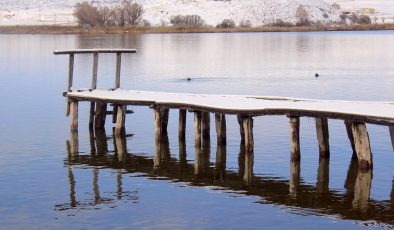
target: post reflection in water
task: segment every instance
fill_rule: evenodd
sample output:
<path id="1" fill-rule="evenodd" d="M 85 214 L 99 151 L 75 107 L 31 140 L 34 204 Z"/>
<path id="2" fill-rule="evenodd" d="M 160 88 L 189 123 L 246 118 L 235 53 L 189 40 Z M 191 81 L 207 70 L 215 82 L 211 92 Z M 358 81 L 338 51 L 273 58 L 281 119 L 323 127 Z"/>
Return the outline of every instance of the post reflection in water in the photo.
<path id="1" fill-rule="evenodd" d="M 291 160 L 290 163 L 290 175 L 289 192 L 291 197 L 296 197 L 300 181 L 300 170 L 301 172 L 300 164 L 300 160 Z"/>
<path id="2" fill-rule="evenodd" d="M 373 220 L 394 226 L 394 178 L 393 182 L 393 189 L 388 200 L 378 201 L 370 198 L 372 179 L 372 171 L 366 172 L 359 171 L 357 158 L 352 158 L 344 185 L 347 193 L 343 194 L 337 190 L 329 188 L 329 158 L 320 158 L 317 173 L 317 184 L 304 183 L 299 175 L 301 170 L 300 161 L 290 161 L 290 180 L 274 177 L 253 175 L 253 152 L 248 154 L 243 141 L 241 139 L 238 161 L 240 171 L 236 172 L 230 170 L 226 171 L 226 145 L 217 145 L 215 167 L 209 167 L 210 143 L 206 141 L 200 145 L 195 145 L 196 157 L 194 164 L 188 163 L 186 159 L 186 141 L 179 140 L 179 159 L 171 158 L 168 136 L 164 134 L 160 141 L 156 140 L 156 150 L 154 156 L 150 157 L 127 152 L 127 135 L 114 136 L 113 142 L 114 146 L 114 152 L 108 151 L 108 141 L 113 141 L 105 136 L 105 130 L 96 130 L 90 140 L 91 154 L 86 155 L 78 154 L 78 135 L 74 132 L 67 143 L 68 157 L 65 161 L 68 169 L 69 193 L 69 202 L 55 206 L 58 211 L 80 208 L 94 208 L 98 205 L 102 207 L 123 200 L 134 202 L 138 201 L 138 193 L 134 191 L 127 191 L 122 180 L 131 180 L 132 177 L 122 177 L 122 173 L 129 173 L 138 172 L 150 179 L 157 177 L 167 178 L 172 181 L 186 182 L 190 186 L 220 186 L 230 190 L 253 196 L 262 197 L 258 203 L 283 205 L 289 207 L 290 213 L 294 207 L 296 213 L 314 213 L 318 215 L 333 215 L 339 218 L 361 220 Z M 89 166 L 93 173 L 92 188 L 87 191 L 93 191 L 91 199 L 77 200 L 76 188 L 77 182 L 73 170 L 87 170 L 80 166 Z M 101 191 L 99 184 L 101 172 L 101 168 L 114 169 L 115 175 L 113 181 L 116 185 L 113 192 Z"/>
<path id="3" fill-rule="evenodd" d="M 319 194 L 324 194 L 329 192 L 329 165 L 330 161 L 329 158 L 323 157 L 319 157 L 319 164 L 317 174 L 317 181 L 316 186 L 318 195 Z"/>

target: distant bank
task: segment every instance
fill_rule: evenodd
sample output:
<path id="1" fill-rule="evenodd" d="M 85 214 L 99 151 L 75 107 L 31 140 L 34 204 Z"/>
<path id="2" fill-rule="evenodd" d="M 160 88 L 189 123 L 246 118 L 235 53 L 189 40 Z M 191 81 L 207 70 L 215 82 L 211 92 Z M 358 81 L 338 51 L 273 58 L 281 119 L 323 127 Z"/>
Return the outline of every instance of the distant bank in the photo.
<path id="1" fill-rule="evenodd" d="M 202 28 L 180 27 L 144 27 L 140 26 L 124 27 L 93 27 L 71 26 L 0 26 L 0 34 L 60 34 L 58 35 L 67 34 L 90 34 L 94 35 L 101 34 L 132 34 L 155 33 L 220 33 L 243 32 L 301 32 L 324 31 L 357 31 L 380 30 L 394 30 L 394 24 L 369 24 L 367 25 L 358 25 L 326 26 L 310 26 L 274 27 L 275 26 L 242 28 L 243 27 L 229 28 L 201 27 Z"/>

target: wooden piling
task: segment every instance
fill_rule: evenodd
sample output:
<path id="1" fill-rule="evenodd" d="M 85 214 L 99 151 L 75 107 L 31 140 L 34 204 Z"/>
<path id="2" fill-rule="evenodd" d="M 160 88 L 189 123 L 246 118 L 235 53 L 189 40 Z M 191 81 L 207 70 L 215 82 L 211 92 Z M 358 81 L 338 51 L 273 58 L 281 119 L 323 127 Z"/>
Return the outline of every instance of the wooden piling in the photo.
<path id="1" fill-rule="evenodd" d="M 221 145 L 226 145 L 226 121 L 225 114 L 217 113 L 216 112 L 215 117 L 216 130 L 217 136 L 217 140 L 218 146 Z"/>
<path id="2" fill-rule="evenodd" d="M 94 123 L 96 129 L 104 128 L 105 126 L 106 117 L 107 109 L 107 103 L 106 103 L 99 101 L 97 102 L 96 103 L 95 121 Z"/>
<path id="3" fill-rule="evenodd" d="M 119 135 L 125 132 L 124 130 L 125 128 L 125 116 L 126 106 L 121 105 L 117 105 L 119 106 L 116 106 L 118 111 L 117 112 L 117 116 L 115 128 L 115 135 Z"/>
<path id="4" fill-rule="evenodd" d="M 116 53 L 117 57 L 116 66 L 116 74 L 115 85 L 115 89 L 120 88 L 120 81 L 121 65 L 121 53 Z"/>
<path id="5" fill-rule="evenodd" d="M 254 153 L 254 149 L 253 130 L 253 118 L 249 116 L 242 116 L 242 121 L 244 129 L 245 139 L 245 171 L 243 179 L 249 185 L 252 183 L 253 175 Z"/>
<path id="6" fill-rule="evenodd" d="M 202 136 L 203 140 L 210 140 L 210 113 L 208 112 L 202 112 Z"/>
<path id="7" fill-rule="evenodd" d="M 186 135 L 186 110 L 184 109 L 180 109 L 179 112 L 179 140 L 181 141 L 185 141 Z"/>
<path id="8" fill-rule="evenodd" d="M 394 152 L 394 126 L 390 126 L 389 128 L 391 139 L 392 147 Z"/>
<path id="9" fill-rule="evenodd" d="M 366 171 L 372 169 L 373 164 L 372 160 L 372 156 L 369 137 L 365 123 L 353 123 L 352 126 L 352 131 L 354 139 L 355 147 L 358 160 L 360 169 L 362 171 Z"/>
<path id="10" fill-rule="evenodd" d="M 162 124 L 161 126 L 162 114 L 160 108 L 155 108 L 154 111 L 154 118 L 155 132 L 156 146 L 160 144 L 162 133 Z"/>
<path id="11" fill-rule="evenodd" d="M 195 111 L 194 114 L 194 135 L 195 145 L 201 146 L 201 140 L 202 132 L 201 128 L 202 118 L 202 113 L 199 111 Z"/>
<path id="12" fill-rule="evenodd" d="M 237 115 L 237 119 L 240 127 L 240 132 L 241 142 L 244 142 L 245 138 L 245 134 L 243 124 L 242 117 L 241 115 Z"/>
<path id="13" fill-rule="evenodd" d="M 71 122 L 70 127 L 71 125 L 71 130 L 73 131 L 78 129 L 78 101 L 74 100 L 70 100 L 70 117 Z"/>
<path id="14" fill-rule="evenodd" d="M 345 120 L 344 122 L 346 129 L 347 133 L 351 146 L 353 153 L 353 157 L 356 157 L 356 152 L 354 140 L 353 134 L 352 127 L 353 122 L 348 120 Z"/>
<path id="15" fill-rule="evenodd" d="M 69 141 L 66 142 L 68 152 L 70 159 L 74 159 L 79 153 L 79 145 L 78 130 L 71 130 L 70 133 L 70 137 Z"/>
<path id="16" fill-rule="evenodd" d="M 299 131 L 300 121 L 299 117 L 297 117 L 291 116 L 290 118 L 289 116 L 290 139 L 290 147 L 291 159 L 292 161 L 296 160 L 300 160 L 300 146 Z"/>
<path id="17" fill-rule="evenodd" d="M 316 130 L 319 147 L 319 151 L 320 157 L 324 157 L 328 158 L 330 156 L 329 139 L 328 121 L 327 118 L 316 118 Z"/>
<path id="18" fill-rule="evenodd" d="M 127 147 L 126 136 L 124 132 L 118 133 L 116 132 L 116 128 L 115 130 L 114 136 L 115 140 L 114 142 L 115 144 L 115 150 L 117 155 L 118 161 L 118 162 L 122 162 L 124 161 L 127 154 Z"/>

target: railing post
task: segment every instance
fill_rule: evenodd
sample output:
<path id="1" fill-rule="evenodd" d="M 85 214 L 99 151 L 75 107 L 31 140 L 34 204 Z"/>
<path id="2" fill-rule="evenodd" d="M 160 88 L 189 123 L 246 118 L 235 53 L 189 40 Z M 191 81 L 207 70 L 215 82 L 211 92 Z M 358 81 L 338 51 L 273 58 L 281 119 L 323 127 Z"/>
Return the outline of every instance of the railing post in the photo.
<path id="1" fill-rule="evenodd" d="M 92 78 L 91 89 L 93 90 L 97 88 L 97 81 L 98 63 L 98 53 L 94 53 L 93 56 L 93 63 Z M 93 129 L 94 118 L 95 114 L 95 102 L 91 102 L 90 107 L 89 125 L 89 129 Z"/>
<path id="2" fill-rule="evenodd" d="M 115 85 L 115 89 L 120 88 L 120 80 L 121 64 L 121 53 L 119 52 L 115 54 L 117 55 L 116 67 L 116 76 Z"/>
<path id="3" fill-rule="evenodd" d="M 70 53 L 69 56 L 69 70 L 68 87 L 68 92 L 71 92 L 71 89 L 73 84 L 73 80 L 74 64 L 74 53 Z"/>

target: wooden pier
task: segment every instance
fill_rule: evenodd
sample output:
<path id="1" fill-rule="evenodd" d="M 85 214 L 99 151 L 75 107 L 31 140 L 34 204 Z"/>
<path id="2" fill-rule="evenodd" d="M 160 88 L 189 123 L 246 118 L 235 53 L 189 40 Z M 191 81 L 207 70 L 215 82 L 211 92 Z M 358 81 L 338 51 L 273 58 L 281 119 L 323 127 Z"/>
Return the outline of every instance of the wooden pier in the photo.
<path id="1" fill-rule="evenodd" d="M 358 159 L 360 170 L 365 171 L 372 169 L 373 163 L 369 137 L 367 132 L 366 123 L 388 126 L 393 144 L 394 150 L 394 102 L 351 101 L 329 100 L 319 100 L 265 96 L 241 95 L 212 95 L 126 90 L 120 88 L 121 64 L 121 53 L 136 53 L 134 49 L 96 49 L 92 50 L 77 50 L 55 51 L 54 54 L 69 54 L 69 71 L 68 88 L 64 95 L 67 99 L 67 113 L 71 119 L 71 130 L 75 132 L 78 128 L 78 103 L 85 101 L 91 104 L 89 128 L 104 128 L 107 115 L 113 115 L 112 120 L 115 125 L 115 135 L 124 133 L 126 114 L 132 112 L 127 110 L 127 106 L 148 106 L 153 109 L 156 140 L 160 142 L 167 133 L 169 109 L 179 109 L 179 139 L 184 141 L 186 126 L 186 111 L 194 113 L 195 144 L 197 150 L 202 143 L 210 140 L 210 113 L 215 113 L 216 130 L 218 143 L 226 146 L 226 116 L 237 115 L 240 127 L 241 139 L 245 149 L 245 164 L 253 164 L 254 141 L 253 136 L 253 118 L 258 116 L 275 115 L 281 115 L 289 117 L 290 143 L 290 161 L 299 161 L 301 156 L 300 149 L 300 117 L 312 117 L 316 119 L 316 129 L 319 146 L 320 158 L 330 158 L 328 119 L 339 119 L 344 120 L 351 146 Z M 73 89 L 74 54 L 92 54 L 93 58 L 92 84 L 89 89 Z M 116 67 L 114 88 L 108 89 L 97 89 L 97 79 L 98 59 L 99 53 L 116 53 Z M 108 103 L 113 105 L 113 111 L 107 111 Z M 245 180 L 249 179 L 247 174 Z"/>

